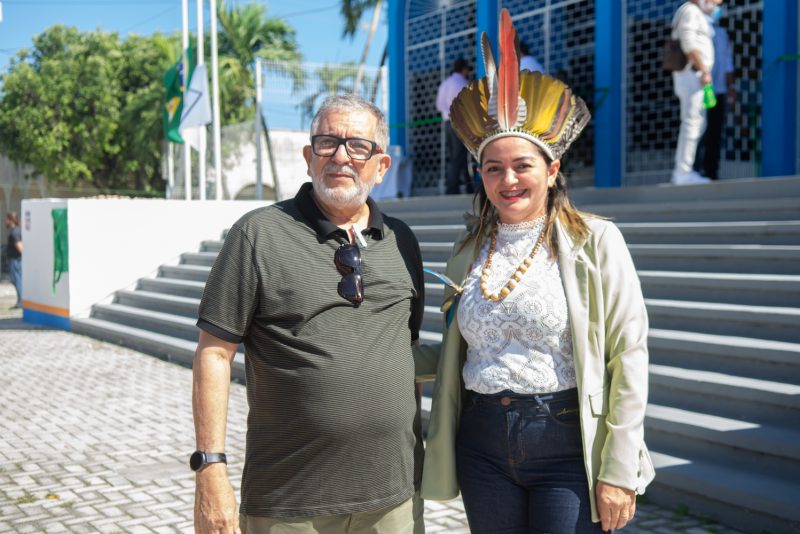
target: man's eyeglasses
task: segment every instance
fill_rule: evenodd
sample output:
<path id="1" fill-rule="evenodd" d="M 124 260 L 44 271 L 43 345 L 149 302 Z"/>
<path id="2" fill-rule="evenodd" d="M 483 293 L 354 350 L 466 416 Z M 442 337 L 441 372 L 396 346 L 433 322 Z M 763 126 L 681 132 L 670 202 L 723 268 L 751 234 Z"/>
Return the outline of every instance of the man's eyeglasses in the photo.
<path id="1" fill-rule="evenodd" d="M 340 296 L 352 303 L 357 308 L 363 300 L 363 282 L 361 274 L 361 256 L 359 247 L 355 244 L 342 244 L 336 251 L 334 257 L 334 262 L 338 271 L 342 276 L 337 289 Z"/>
<path id="2" fill-rule="evenodd" d="M 311 137 L 311 143 L 314 154 L 324 157 L 331 157 L 336 153 L 340 145 L 344 144 L 347 153 L 349 157 L 355 160 L 368 160 L 377 153 L 381 153 L 381 149 L 374 141 L 358 138 L 345 138 L 329 135 L 316 135 Z"/>

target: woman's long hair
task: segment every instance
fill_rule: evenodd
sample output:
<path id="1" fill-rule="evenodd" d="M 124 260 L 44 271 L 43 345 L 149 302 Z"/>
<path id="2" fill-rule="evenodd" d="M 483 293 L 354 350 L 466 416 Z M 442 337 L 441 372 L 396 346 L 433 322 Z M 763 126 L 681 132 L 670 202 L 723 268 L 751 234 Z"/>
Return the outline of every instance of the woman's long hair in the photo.
<path id="1" fill-rule="evenodd" d="M 555 231 L 555 221 L 559 220 L 566 230 L 577 239 L 583 239 L 588 235 L 589 229 L 583 217 L 592 215 L 578 210 L 574 207 L 568 197 L 565 177 L 559 169 L 554 185 L 548 189 L 545 212 L 547 214 L 544 240 L 548 247 L 550 259 L 556 259 L 558 254 L 558 237 Z M 474 253 L 476 257 L 483 242 L 482 236 L 489 227 L 497 223 L 498 213 L 495 207 L 488 199 L 483 183 L 479 183 L 473 199 L 473 212 L 479 219 L 479 225 L 477 231 L 470 234 L 462 243 L 458 250 L 463 250 L 470 242 L 474 242 Z M 537 147 L 532 144 L 543 158 L 548 167 L 552 164 L 553 160 Z"/>

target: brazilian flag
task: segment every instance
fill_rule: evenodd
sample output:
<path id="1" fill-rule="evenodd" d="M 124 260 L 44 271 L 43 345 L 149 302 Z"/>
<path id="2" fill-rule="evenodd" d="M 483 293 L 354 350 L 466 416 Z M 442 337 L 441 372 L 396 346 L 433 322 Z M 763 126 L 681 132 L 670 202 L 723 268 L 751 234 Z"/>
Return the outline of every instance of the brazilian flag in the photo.
<path id="1" fill-rule="evenodd" d="M 162 122 L 167 140 L 176 143 L 182 144 L 184 141 L 179 132 L 180 123 L 182 112 L 184 91 L 187 81 L 190 80 L 195 64 L 195 57 L 194 48 L 190 45 L 187 52 L 189 71 L 188 76 L 184 76 L 184 66 L 182 57 L 173 65 L 166 72 L 163 77 L 165 88 L 165 96 L 163 106 L 163 111 Z"/>

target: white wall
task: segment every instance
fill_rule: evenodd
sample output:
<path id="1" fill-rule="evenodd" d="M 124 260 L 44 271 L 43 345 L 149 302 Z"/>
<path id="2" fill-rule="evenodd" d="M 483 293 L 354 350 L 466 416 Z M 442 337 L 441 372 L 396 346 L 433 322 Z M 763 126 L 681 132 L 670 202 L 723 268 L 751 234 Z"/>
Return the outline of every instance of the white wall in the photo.
<path id="1" fill-rule="evenodd" d="M 118 289 L 131 286 L 141 277 L 155 274 L 160 265 L 179 263 L 181 253 L 198 251 L 202 240 L 220 240 L 222 232 L 248 211 L 270 203 L 250 201 L 196 202 L 154 199 L 70 199 L 65 200 L 26 200 L 24 206 L 32 212 L 34 228 L 42 230 L 40 234 L 23 234 L 25 249 L 23 264 L 23 292 L 42 305 L 57 306 L 48 293 L 52 283 L 52 222 L 48 211 L 55 205 L 66 206 L 68 210 L 69 242 L 69 266 L 67 307 L 71 316 L 86 316 L 92 305 L 109 297 Z"/>
<path id="2" fill-rule="evenodd" d="M 22 230 L 23 252 L 23 301 L 26 308 L 29 302 L 37 305 L 36 311 L 55 312 L 61 311 L 65 314 L 69 310 L 70 298 L 69 286 L 70 274 L 65 272 L 53 290 L 53 270 L 54 258 L 52 210 L 67 207 L 67 201 L 60 199 L 37 199 L 35 200 L 23 200 L 20 216 L 20 225 Z"/>

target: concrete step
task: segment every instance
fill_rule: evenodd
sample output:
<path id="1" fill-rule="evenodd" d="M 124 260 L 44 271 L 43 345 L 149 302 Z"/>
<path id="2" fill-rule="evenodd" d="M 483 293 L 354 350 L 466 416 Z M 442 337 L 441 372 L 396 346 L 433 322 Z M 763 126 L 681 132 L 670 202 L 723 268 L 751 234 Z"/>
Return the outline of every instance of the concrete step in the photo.
<path id="1" fill-rule="evenodd" d="M 649 368 L 650 374 L 650 402 L 657 404 L 666 405 L 677 408 L 779 426 L 800 425 L 800 385 L 791 383 L 765 380 L 710 371 L 706 371 L 656 364 L 651 364 Z"/>
<path id="2" fill-rule="evenodd" d="M 656 450 L 668 448 L 684 457 L 722 463 L 791 480 L 800 480 L 800 429 L 787 427 L 766 425 L 650 403 L 647 408 L 645 428 L 648 446 Z"/>
<path id="3" fill-rule="evenodd" d="M 92 316 L 106 321 L 119 323 L 139 329 L 147 330 L 195 342 L 198 340 L 199 330 L 196 325 L 197 318 L 133 307 L 121 304 L 97 304 L 92 309 Z"/>
<path id="4" fill-rule="evenodd" d="M 216 258 L 219 252 L 189 252 L 181 254 L 181 264 L 212 267 Z"/>
<path id="5" fill-rule="evenodd" d="M 219 253 L 224 243 L 224 240 L 206 240 L 201 243 L 200 252 L 208 252 Z"/>
<path id="6" fill-rule="evenodd" d="M 659 326 L 658 321 L 652 321 L 652 305 L 648 302 L 648 310 L 651 316 L 651 327 L 648 337 L 648 342 L 651 361 L 664 365 L 669 365 L 704 371 L 718 371 L 767 380 L 788 381 L 800 384 L 800 342 L 788 342 L 767 338 L 747 337 L 743 330 L 737 331 L 735 322 L 727 327 L 728 335 L 706 332 L 694 332 L 676 329 L 665 329 Z M 443 315 L 437 302 L 426 305 L 421 329 L 431 332 L 440 332 L 443 327 Z M 707 320 L 697 328 L 701 328 L 708 323 L 715 323 L 725 318 Z M 673 311 L 679 317 L 684 308 L 676 307 Z M 426 294 L 426 302 L 432 301 Z M 758 319 L 758 314 L 753 314 L 754 319 Z M 706 326 L 710 331 L 715 328 Z"/>
<path id="7" fill-rule="evenodd" d="M 167 313 L 196 319 L 198 315 L 198 309 L 200 302 L 200 298 L 186 297 L 141 290 L 132 291 L 130 290 L 121 290 L 116 292 L 115 297 L 115 303 L 131 307 Z"/>
<path id="8" fill-rule="evenodd" d="M 607 217 L 618 223 L 635 222 L 663 222 L 667 223 L 686 222 L 760 221 L 789 220 L 800 220 L 800 196 L 779 198 L 719 200 L 698 197 L 696 201 L 686 202 L 595 204 L 575 203 L 578 208 L 587 212 Z"/>
<path id="9" fill-rule="evenodd" d="M 797 274 L 800 263 L 800 246 L 784 245 L 666 245 L 630 244 L 628 247 L 638 270 L 687 271 L 725 273 L 790 274 Z M 441 242 L 419 242 L 424 261 L 446 263 L 452 249 L 452 244 Z"/>
<path id="10" fill-rule="evenodd" d="M 205 280 L 198 281 L 160 277 L 158 278 L 143 278 L 139 280 L 137 285 L 138 289 L 155 293 L 167 294 L 176 296 L 201 299 L 205 286 Z"/>
<path id="11" fill-rule="evenodd" d="M 143 352 L 186 366 L 191 367 L 198 340 L 191 341 L 155 332 L 101 319 L 94 317 L 88 318 L 71 318 L 71 324 L 73 332 L 125 346 Z M 244 383 L 245 377 L 244 354 L 237 351 L 232 368 L 232 378 Z"/>
<path id="12" fill-rule="evenodd" d="M 651 328 L 648 335 L 648 343 L 651 362 L 663 365 L 703 371 L 714 371 L 771 381 L 800 383 L 800 344 L 733 336 L 723 336 L 710 334 Z"/>
<path id="13" fill-rule="evenodd" d="M 628 243 L 633 244 L 750 244 L 773 245 L 791 245 L 800 243 L 800 220 L 790 221 L 767 221 L 689 222 L 649 223 L 637 222 L 619 223 L 618 225 Z M 419 241 L 453 243 L 460 232 L 464 230 L 464 223 L 460 224 L 418 225 L 411 227 Z"/>
<path id="14" fill-rule="evenodd" d="M 756 306 L 796 307 L 800 300 L 800 276 L 793 275 L 736 273 L 711 273 L 676 271 L 657 271 L 639 270 L 638 273 L 645 298 L 668 299 L 691 302 L 726 303 Z M 426 274 L 426 303 L 439 305 L 443 296 L 444 284 Z"/>
<path id="15" fill-rule="evenodd" d="M 757 470 L 751 471 L 739 469 L 726 463 L 717 463 L 678 456 L 670 451 L 652 450 L 651 454 L 656 468 L 656 478 L 648 488 L 645 497 L 648 501 L 673 509 L 680 507 L 727 525 L 733 525 L 748 532 L 761 533 L 765 532 L 780 533 L 797 532 L 800 527 L 800 484 L 795 480 L 787 480 L 761 473 Z"/>
<path id="16" fill-rule="evenodd" d="M 617 223 L 690 223 L 736 221 L 800 221 L 800 196 L 790 196 L 779 198 L 717 200 L 699 197 L 692 201 L 680 202 L 614 203 L 614 195 L 605 190 L 611 202 L 586 203 L 579 197 L 574 203 L 580 210 L 609 218 Z M 420 225 L 464 225 L 464 213 L 471 210 L 469 202 L 457 204 L 445 204 L 427 209 L 414 210 L 411 204 L 405 209 L 386 212 L 413 226 Z"/>
<path id="17" fill-rule="evenodd" d="M 663 270 L 732 273 L 783 274 L 797 274 L 800 263 L 800 246 L 775 245 L 653 245 L 631 244 L 629 248 L 637 270 Z"/>
<path id="18" fill-rule="evenodd" d="M 651 299 L 645 299 L 651 327 L 662 329 L 724 335 L 733 335 L 752 338 L 796 343 L 800 342 L 800 308 L 768 306 L 757 306 L 723 303 L 689 302 L 680 300 Z"/>
<path id="19" fill-rule="evenodd" d="M 191 281 L 201 282 L 205 283 L 211 270 L 209 266 L 180 264 L 182 265 L 162 265 L 159 269 L 159 276 L 167 278 Z"/>
<path id="20" fill-rule="evenodd" d="M 738 221 L 717 222 L 621 223 L 617 224 L 629 244 L 750 244 L 773 245 L 795 245 L 800 243 L 800 219 L 790 221 L 754 221 L 750 222 Z"/>
<path id="21" fill-rule="evenodd" d="M 792 307 L 800 304 L 800 276 L 779 274 L 725 273 L 652 270 L 639 270 L 638 274 L 645 297 L 657 299 L 672 299 L 686 301 L 714 302 L 761 306 L 775 306 Z"/>

